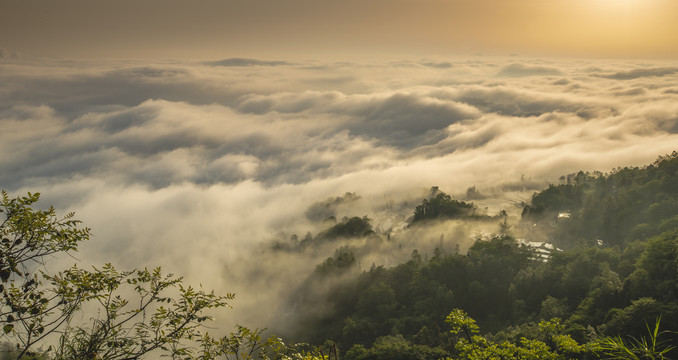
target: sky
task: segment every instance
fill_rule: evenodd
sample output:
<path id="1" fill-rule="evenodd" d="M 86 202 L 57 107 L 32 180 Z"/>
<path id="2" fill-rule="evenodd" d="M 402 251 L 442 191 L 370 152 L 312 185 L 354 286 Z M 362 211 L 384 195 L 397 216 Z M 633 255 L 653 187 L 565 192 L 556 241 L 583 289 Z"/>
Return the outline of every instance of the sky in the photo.
<path id="1" fill-rule="evenodd" d="M 609 172 L 620 166 L 642 166 L 677 149 L 678 133 L 678 8 L 675 2 L 660 0 L 441 0 L 307 1 L 303 0 L 197 1 L 83 1 L 1 0 L 0 5 L 0 187 L 14 195 L 40 191 L 44 205 L 53 204 L 60 214 L 71 210 L 93 230 L 94 238 L 63 263 L 102 264 L 109 261 L 123 268 L 157 266 L 218 291 L 237 293 L 229 317 L 251 327 L 269 327 L 276 322 L 276 308 L 317 264 L 333 254 L 334 247 L 323 247 L 299 255 L 269 252 L 271 243 L 323 230 L 314 212 L 330 203 L 334 216 L 369 216 L 378 234 L 397 233 L 432 185 L 462 200 L 472 185 L 484 196 L 476 205 L 491 215 L 505 209 L 517 223 L 522 205 L 533 193 L 579 170 Z M 381 249 L 361 255 L 365 263 L 393 264 L 414 247 L 442 237 L 463 243 L 455 227 L 432 229 L 429 234 L 397 235 L 406 250 L 390 257 Z"/>
<path id="2" fill-rule="evenodd" d="M 314 0 L 196 0 L 89 1 L 85 0 L 3 0 L 0 6 L 0 45 L 7 50 L 42 56 L 102 58 L 191 58 L 268 57 L 275 56 L 312 58 L 362 56 L 400 56 L 404 54 L 483 54 L 635 58 L 670 58 L 678 55 L 678 4 L 671 0 L 371 0 L 318 1 Z"/>

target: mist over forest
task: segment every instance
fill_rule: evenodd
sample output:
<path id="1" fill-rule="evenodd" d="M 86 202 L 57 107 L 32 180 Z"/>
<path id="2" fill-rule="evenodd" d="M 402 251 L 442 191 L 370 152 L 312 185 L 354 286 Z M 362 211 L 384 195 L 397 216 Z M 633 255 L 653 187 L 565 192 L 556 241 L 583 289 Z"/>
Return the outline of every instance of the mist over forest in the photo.
<path id="1" fill-rule="evenodd" d="M 637 245 L 628 255 L 624 247 L 673 229 L 675 221 L 675 157 L 666 156 L 662 176 L 650 172 L 660 168 L 657 158 L 674 152 L 678 143 L 678 67 L 670 62 L 577 60 L 476 56 L 382 62 L 331 62 L 233 58 L 204 61 L 118 61 L 0 57 L 0 187 L 14 194 L 41 192 L 43 205 L 53 204 L 59 212 L 75 211 L 95 235 L 72 257 L 55 258 L 54 264 L 111 262 L 128 267 L 157 266 L 215 291 L 236 293 L 232 309 L 219 314 L 216 327 L 227 329 L 235 323 L 272 330 L 300 341 L 320 341 L 343 336 L 344 352 L 352 340 L 369 348 L 379 336 L 400 334 L 411 342 L 418 333 L 421 345 L 442 346 L 445 340 L 422 340 L 421 324 L 444 326 L 443 318 L 416 319 L 407 324 L 387 321 L 398 312 L 398 306 L 371 320 L 391 326 L 387 329 L 362 329 L 358 319 L 369 311 L 368 300 L 339 299 L 368 274 L 389 274 L 405 264 L 422 271 L 433 266 L 432 260 L 479 254 L 477 238 L 489 242 L 503 234 L 522 241 L 550 243 L 562 250 L 602 245 L 609 255 L 589 254 L 607 259 L 610 268 L 592 271 L 598 277 L 615 272 L 617 286 L 637 270 L 628 263 L 620 271 L 620 255 L 637 261 L 647 247 Z M 511 316 L 535 322 L 541 315 L 570 315 L 589 294 L 586 288 L 577 299 L 549 293 L 540 298 L 520 299 L 523 309 L 501 303 L 496 314 L 467 311 L 491 332 L 522 323 Z M 648 190 L 646 202 L 624 203 L 635 222 L 594 212 L 591 204 L 631 183 L 643 189 L 627 189 L 631 197 Z M 395 286 L 384 278 L 362 289 L 376 297 L 389 296 Z M 621 316 L 597 314 L 591 318 L 606 329 L 623 328 Z M 368 341 L 350 339 L 340 333 L 349 316 Z M 613 305 L 622 312 L 643 293 L 637 290 Z M 442 291 L 438 300 L 472 305 L 468 299 Z M 675 302 L 654 297 L 671 314 Z M 505 245 L 525 260 L 524 247 Z M 486 296 L 496 289 L 466 289 Z M 550 310 L 539 313 L 548 295 Z M 528 266 L 520 262 L 512 276 Z M 562 212 L 569 220 L 556 221 Z"/>

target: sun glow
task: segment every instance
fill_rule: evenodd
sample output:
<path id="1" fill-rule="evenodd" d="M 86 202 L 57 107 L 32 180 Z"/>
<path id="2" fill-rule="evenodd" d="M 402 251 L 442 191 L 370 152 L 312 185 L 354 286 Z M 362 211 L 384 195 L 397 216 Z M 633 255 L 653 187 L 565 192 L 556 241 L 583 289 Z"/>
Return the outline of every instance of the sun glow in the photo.
<path id="1" fill-rule="evenodd" d="M 583 1 L 583 6 L 596 13 L 611 15 L 616 15 L 627 14 L 632 11 L 640 9 L 647 6 L 648 3 L 653 2 L 650 0 L 646 1 L 630 0 L 602 0 L 592 1 Z"/>
<path id="2" fill-rule="evenodd" d="M 667 34 L 673 33 L 670 29 L 675 20 L 676 4 L 661 0 L 583 0 L 578 2 L 581 13 L 579 18 L 584 28 L 588 29 L 588 36 L 591 40 L 598 39 L 612 46 L 623 45 L 629 49 L 638 49 L 656 43 L 668 41 Z"/>
<path id="3" fill-rule="evenodd" d="M 598 0 L 596 1 L 586 0 L 580 2 L 584 6 L 595 9 L 605 11 L 612 12 L 639 11 L 643 12 L 648 11 L 655 11 L 663 9 L 666 10 L 666 0 Z"/>

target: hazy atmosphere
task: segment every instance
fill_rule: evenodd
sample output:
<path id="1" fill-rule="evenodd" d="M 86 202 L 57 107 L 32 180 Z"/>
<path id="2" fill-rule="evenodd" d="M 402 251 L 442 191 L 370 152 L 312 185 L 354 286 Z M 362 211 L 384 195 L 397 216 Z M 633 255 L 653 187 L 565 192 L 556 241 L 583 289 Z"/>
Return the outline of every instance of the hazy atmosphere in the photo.
<path id="1" fill-rule="evenodd" d="M 657 57 L 670 58 L 678 55 L 678 4 L 672 0 L 413 0 L 325 1 L 303 0 L 254 0 L 250 1 L 230 0 L 146 0 L 140 1 L 36 0 L 30 1 L 4 0 L 0 6 L 0 44 L 7 50 L 37 55 L 66 57 L 169 58 L 289 57 L 343 59 L 358 56 L 462 54 L 467 53 L 576 56 L 651 58 Z"/>
<path id="2" fill-rule="evenodd" d="M 276 306 L 316 265 L 334 254 L 335 245 L 300 254 L 273 254 L 268 250 L 274 241 L 321 231 L 323 215 L 370 217 L 377 234 L 396 233 L 433 185 L 461 200 L 473 185 L 481 195 L 474 203 L 492 215 L 504 210 L 518 218 L 524 201 L 560 177 L 580 170 L 608 172 L 619 166 L 641 166 L 675 150 L 678 143 L 678 61 L 678 4 L 667 0 L 579 0 L 463 1 L 457 0 L 291 1 L 4 1 L 0 5 L 0 187 L 13 195 L 40 191 L 44 205 L 53 204 L 59 212 L 75 211 L 95 235 L 75 256 L 61 261 L 100 264 L 109 262 L 128 267 L 157 266 L 211 289 L 237 293 L 222 321 L 229 327 L 233 320 L 261 328 L 276 323 Z M 360 266 L 396 261 L 376 251 Z M 451 236 L 452 230 L 435 230 L 434 238 Z M 416 244 L 402 250 L 406 256 Z"/>

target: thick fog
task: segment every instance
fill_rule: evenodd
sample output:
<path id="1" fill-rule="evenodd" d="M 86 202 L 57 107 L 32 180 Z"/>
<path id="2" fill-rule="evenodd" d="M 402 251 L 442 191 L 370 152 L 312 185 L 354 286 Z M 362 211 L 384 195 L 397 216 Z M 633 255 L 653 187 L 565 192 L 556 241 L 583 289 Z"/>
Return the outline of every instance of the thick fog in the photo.
<path id="1" fill-rule="evenodd" d="M 463 201 L 469 187 L 476 186 L 476 207 L 492 216 L 504 208 L 515 222 L 519 216 L 521 202 L 559 177 L 579 170 L 607 172 L 619 166 L 640 166 L 676 149 L 678 142 L 678 63 L 590 61 L 483 57 L 407 60 L 378 63 L 354 62 L 292 62 L 275 59 L 220 59 L 204 62 L 73 61 L 0 57 L 0 186 L 14 196 L 30 191 L 41 193 L 44 205 L 53 204 L 59 212 L 74 211 L 95 233 L 75 257 L 58 261 L 97 264 L 111 262 L 121 267 L 160 266 L 192 283 L 223 292 L 236 292 L 233 310 L 225 311 L 221 325 L 235 321 L 258 328 L 276 322 L 278 306 L 319 263 L 333 254 L 339 244 L 330 243 L 300 252 L 271 251 L 272 243 L 321 232 L 326 217 L 369 216 L 376 233 L 385 238 L 390 231 L 399 249 L 353 242 L 363 271 L 373 263 L 389 266 L 416 248 L 425 253 L 435 245 L 468 247 L 468 238 L 479 230 L 470 225 L 444 224 L 432 229 L 407 232 L 401 230 L 416 206 L 433 185 Z"/>

